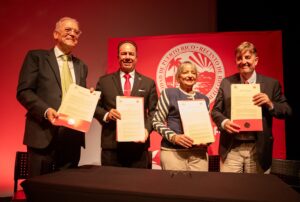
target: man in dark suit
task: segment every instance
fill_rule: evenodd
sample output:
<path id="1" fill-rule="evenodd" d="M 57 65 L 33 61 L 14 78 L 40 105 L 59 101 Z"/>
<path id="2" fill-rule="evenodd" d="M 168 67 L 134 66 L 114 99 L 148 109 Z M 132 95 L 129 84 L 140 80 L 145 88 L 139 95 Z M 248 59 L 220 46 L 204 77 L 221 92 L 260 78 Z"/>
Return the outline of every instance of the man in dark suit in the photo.
<path id="1" fill-rule="evenodd" d="M 99 80 L 97 84 L 96 90 L 101 91 L 101 97 L 95 112 L 95 118 L 102 124 L 101 145 L 102 149 L 101 156 L 101 164 L 105 166 L 131 167 L 140 168 L 148 168 L 149 160 L 148 150 L 150 143 L 149 135 L 152 130 L 152 117 L 154 113 L 158 98 L 156 88 L 155 81 L 142 75 L 135 70 L 135 66 L 137 61 L 137 45 L 132 41 L 124 41 L 118 44 L 118 58 L 120 66 L 119 70 L 114 73 L 102 76 Z M 121 118 L 121 114 L 116 108 L 116 96 L 122 96 L 126 94 L 124 91 L 126 80 L 123 76 L 129 76 L 129 81 L 131 85 L 130 96 L 143 97 L 144 101 L 145 141 L 139 142 L 116 142 L 116 120 Z"/>
<path id="2" fill-rule="evenodd" d="M 273 138 L 272 131 L 272 121 L 273 117 L 280 119 L 282 119 L 290 115 L 292 111 L 285 97 L 282 93 L 281 87 L 279 81 L 256 73 L 255 68 L 258 62 L 257 52 L 255 46 L 249 42 L 243 42 L 235 49 L 236 62 L 239 73 L 233 75 L 223 79 L 215 101 L 215 103 L 211 114 L 214 121 L 221 132 L 220 137 L 219 152 L 222 160 L 221 171 L 226 172 L 264 173 L 270 168 L 272 157 Z M 234 123 L 230 120 L 231 116 L 231 84 L 240 84 L 243 83 L 256 83 L 260 84 L 261 92 L 253 96 L 253 103 L 262 108 L 262 117 L 263 131 L 257 132 L 240 132 L 240 126 Z"/>
<path id="3" fill-rule="evenodd" d="M 64 17 L 57 22 L 53 35 L 57 45 L 51 50 L 32 50 L 27 53 L 19 76 L 19 80 L 17 90 L 17 99 L 27 110 L 24 140 L 23 142 L 27 147 L 29 155 L 29 177 L 31 177 L 52 171 L 54 164 L 57 169 L 73 167 L 77 167 L 80 159 L 80 152 L 81 146 L 84 146 L 84 134 L 80 132 L 66 128 L 52 125 L 52 120 L 58 117 L 57 111 L 61 104 L 63 96 L 67 91 L 62 88 L 63 68 L 63 64 L 66 64 L 71 81 L 81 86 L 86 87 L 87 67 L 82 61 L 71 54 L 72 50 L 76 47 L 79 37 L 81 33 L 78 22 L 74 19 L 68 17 Z"/>

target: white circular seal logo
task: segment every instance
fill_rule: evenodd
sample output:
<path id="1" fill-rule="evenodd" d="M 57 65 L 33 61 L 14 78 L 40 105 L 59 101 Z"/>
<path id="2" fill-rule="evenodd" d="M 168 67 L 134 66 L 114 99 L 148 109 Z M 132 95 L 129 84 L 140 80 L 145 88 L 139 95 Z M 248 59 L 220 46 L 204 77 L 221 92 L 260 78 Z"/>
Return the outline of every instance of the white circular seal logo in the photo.
<path id="1" fill-rule="evenodd" d="M 198 76 L 196 84 L 194 86 L 194 90 L 200 92 L 204 94 L 209 98 L 210 102 L 213 102 L 216 96 L 221 82 L 225 75 L 223 63 L 217 53 L 209 47 L 199 43 L 186 43 L 175 46 L 171 49 L 162 57 L 157 68 L 156 79 L 160 93 L 164 88 L 174 87 L 178 87 L 179 84 L 176 82 L 175 76 L 177 69 L 180 64 L 185 61 L 190 61 L 196 65 L 198 72 Z"/>

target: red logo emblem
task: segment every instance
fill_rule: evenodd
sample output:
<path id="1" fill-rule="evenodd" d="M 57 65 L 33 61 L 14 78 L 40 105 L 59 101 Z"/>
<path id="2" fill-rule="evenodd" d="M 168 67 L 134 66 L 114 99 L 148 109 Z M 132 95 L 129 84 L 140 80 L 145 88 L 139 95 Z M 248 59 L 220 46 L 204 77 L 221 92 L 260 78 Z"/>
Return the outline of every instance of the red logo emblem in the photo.
<path id="1" fill-rule="evenodd" d="M 164 89 L 170 87 L 178 87 L 178 83 L 176 82 L 175 75 L 177 68 L 181 62 L 185 61 L 189 61 L 193 62 L 196 66 L 198 71 L 198 78 L 196 83 L 194 86 L 194 90 L 200 92 L 204 94 L 209 98 L 211 103 L 213 102 L 216 96 L 221 82 L 224 77 L 225 73 L 223 64 L 220 58 L 216 52 L 209 47 L 199 43 L 185 43 L 176 46 L 169 50 L 161 59 L 157 68 L 156 79 L 160 93 Z"/>

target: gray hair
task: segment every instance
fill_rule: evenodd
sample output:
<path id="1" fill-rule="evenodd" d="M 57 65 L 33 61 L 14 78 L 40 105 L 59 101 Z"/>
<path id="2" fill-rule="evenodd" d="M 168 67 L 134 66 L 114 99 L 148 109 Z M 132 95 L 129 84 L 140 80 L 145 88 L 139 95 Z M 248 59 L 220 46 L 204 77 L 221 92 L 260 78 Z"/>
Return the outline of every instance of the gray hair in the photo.
<path id="1" fill-rule="evenodd" d="M 78 25 L 79 27 L 79 23 L 76 19 L 69 17 L 63 17 L 59 19 L 59 22 L 58 20 L 55 27 L 55 31 L 59 31 L 59 29 L 64 21 L 69 20 L 76 22 Z"/>
<path id="2" fill-rule="evenodd" d="M 190 61 L 185 61 L 181 63 L 177 69 L 177 71 L 175 75 L 176 80 L 178 81 L 179 77 L 180 76 L 182 72 L 184 67 L 187 65 L 191 65 L 194 70 L 195 70 L 197 75 L 198 75 L 198 71 L 196 66 L 195 65 L 195 64 Z"/>

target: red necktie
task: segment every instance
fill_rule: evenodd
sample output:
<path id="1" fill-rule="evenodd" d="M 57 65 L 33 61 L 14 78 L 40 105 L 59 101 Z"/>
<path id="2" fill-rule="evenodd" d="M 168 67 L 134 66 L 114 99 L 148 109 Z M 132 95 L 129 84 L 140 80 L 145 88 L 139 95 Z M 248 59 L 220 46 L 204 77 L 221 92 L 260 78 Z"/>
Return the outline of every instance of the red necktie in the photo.
<path id="1" fill-rule="evenodd" d="M 130 80 L 129 80 L 131 76 L 130 77 L 130 73 L 129 75 L 128 73 L 124 75 L 125 80 L 124 89 L 124 95 L 126 96 L 130 96 L 131 92 L 131 87 Z"/>

